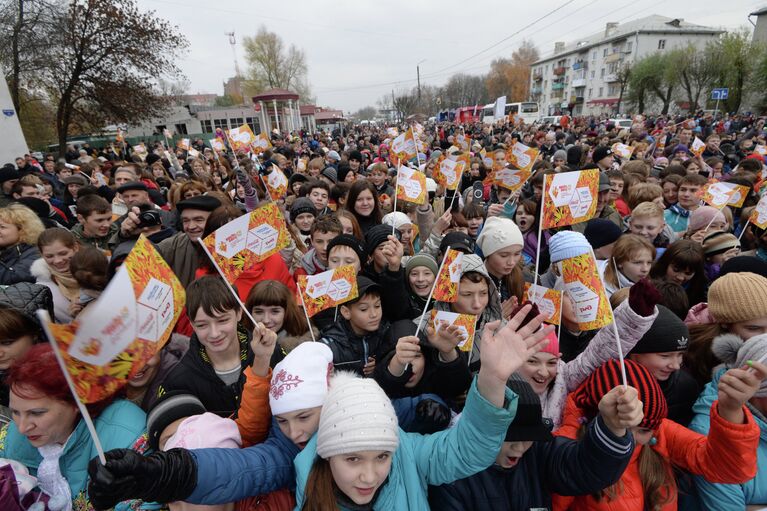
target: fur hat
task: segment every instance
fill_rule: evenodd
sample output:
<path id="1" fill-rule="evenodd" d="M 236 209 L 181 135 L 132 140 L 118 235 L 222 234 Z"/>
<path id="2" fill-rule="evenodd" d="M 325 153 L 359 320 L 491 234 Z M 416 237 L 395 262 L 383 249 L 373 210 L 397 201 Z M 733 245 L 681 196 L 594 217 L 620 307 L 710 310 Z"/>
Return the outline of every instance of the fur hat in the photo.
<path id="1" fill-rule="evenodd" d="M 712 353 L 724 363 L 718 367 L 731 368 L 739 368 L 744 366 L 748 360 L 758 361 L 767 356 L 767 334 L 758 335 L 751 338 L 744 342 L 742 338 L 734 334 L 724 334 L 714 338 L 712 342 L 711 349 Z M 767 397 L 767 380 L 763 380 L 758 391 L 755 394 L 756 397 Z"/>

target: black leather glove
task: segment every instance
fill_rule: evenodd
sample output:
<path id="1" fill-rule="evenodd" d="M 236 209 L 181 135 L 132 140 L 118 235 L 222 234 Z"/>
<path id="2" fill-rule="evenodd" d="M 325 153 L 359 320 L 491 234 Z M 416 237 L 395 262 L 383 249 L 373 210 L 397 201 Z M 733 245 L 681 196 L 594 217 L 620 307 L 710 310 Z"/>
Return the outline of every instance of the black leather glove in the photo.
<path id="1" fill-rule="evenodd" d="M 427 434 L 431 434 L 446 429 L 450 422 L 451 418 L 450 408 L 434 400 L 426 398 L 419 402 L 416 406 L 416 418 L 412 426 L 411 431 L 416 433 Z"/>
<path id="2" fill-rule="evenodd" d="M 107 462 L 104 466 L 97 457 L 90 461 L 88 468 L 89 477 L 88 494 L 92 505 L 99 510 L 110 509 L 123 500 L 139 499 L 150 502 L 166 503 L 186 499 L 194 490 L 197 484 L 197 465 L 195 459 L 188 450 L 176 448 L 165 452 L 158 452 L 145 456 L 129 449 L 115 449 L 105 453 Z"/>

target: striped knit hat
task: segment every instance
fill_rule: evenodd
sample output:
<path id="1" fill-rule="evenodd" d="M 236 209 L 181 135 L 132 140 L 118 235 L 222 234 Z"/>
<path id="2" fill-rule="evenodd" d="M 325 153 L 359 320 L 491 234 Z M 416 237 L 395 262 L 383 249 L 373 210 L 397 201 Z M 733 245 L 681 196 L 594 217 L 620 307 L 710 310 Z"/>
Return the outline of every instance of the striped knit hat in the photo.
<path id="1" fill-rule="evenodd" d="M 638 427 L 657 429 L 667 414 L 667 403 L 659 384 L 652 374 L 643 366 L 630 360 L 625 360 L 625 365 L 627 384 L 637 390 L 639 399 L 643 404 L 644 418 Z M 574 398 L 576 404 L 585 414 L 589 420 L 598 415 L 598 405 L 603 396 L 615 387 L 622 384 L 620 364 L 619 360 L 610 360 L 594 371 L 582 385 L 575 392 Z"/>

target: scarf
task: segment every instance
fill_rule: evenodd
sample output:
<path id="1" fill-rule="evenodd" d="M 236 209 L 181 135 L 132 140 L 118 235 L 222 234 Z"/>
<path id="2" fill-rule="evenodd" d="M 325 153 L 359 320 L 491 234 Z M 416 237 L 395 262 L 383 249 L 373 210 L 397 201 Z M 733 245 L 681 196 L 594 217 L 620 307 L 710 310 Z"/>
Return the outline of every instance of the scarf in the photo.
<path id="1" fill-rule="evenodd" d="M 37 475 L 40 488 L 51 497 L 48 506 L 53 511 L 72 511 L 72 503 L 71 490 L 69 484 L 61 472 L 59 462 L 64 450 L 65 445 L 57 444 L 50 444 L 39 447 L 38 450 L 43 459 L 38 468 Z"/>
<path id="2" fill-rule="evenodd" d="M 61 272 L 48 265 L 50 271 L 54 281 L 58 286 L 63 295 L 71 302 L 77 302 L 80 297 L 80 287 L 78 282 L 74 278 L 69 271 Z"/>

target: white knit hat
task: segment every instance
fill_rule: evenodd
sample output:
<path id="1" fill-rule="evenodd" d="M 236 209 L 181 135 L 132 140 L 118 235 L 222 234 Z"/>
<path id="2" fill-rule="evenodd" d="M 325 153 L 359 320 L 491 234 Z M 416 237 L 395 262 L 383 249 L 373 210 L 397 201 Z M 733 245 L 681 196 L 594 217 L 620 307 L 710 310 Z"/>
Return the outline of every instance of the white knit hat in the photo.
<path id="1" fill-rule="evenodd" d="M 382 451 L 393 452 L 397 449 L 399 440 L 398 436 L 399 432 L 398 420 L 390 400 L 381 388 L 373 379 L 360 378 L 350 372 L 339 372 L 332 378 L 329 391 L 321 412 L 317 442 L 317 454 L 324 459 L 337 455 L 362 451 Z"/>
<path id="2" fill-rule="evenodd" d="M 387 214 L 383 216 L 382 220 L 382 224 L 392 226 L 396 228 L 400 228 L 401 226 L 406 225 L 413 224 L 413 222 L 408 215 L 402 212 L 396 211 Z"/>
<path id="3" fill-rule="evenodd" d="M 585 254 L 590 253 L 591 247 L 584 235 L 575 231 L 560 231 L 553 235 L 548 242 L 550 258 L 551 264 L 560 261 Z"/>
<path id="4" fill-rule="evenodd" d="M 487 257 L 499 250 L 514 245 L 524 246 L 524 242 L 522 234 L 517 225 L 511 220 L 507 218 L 494 216 L 489 218 L 485 221 L 480 234 L 477 240 L 477 244 L 480 248 L 484 256 Z"/>
<path id="5" fill-rule="evenodd" d="M 275 366 L 273 370 L 269 394 L 269 401 L 272 415 L 277 415 L 322 406 L 328 391 L 328 384 L 333 367 L 333 357 L 331 349 L 323 343 L 317 342 L 303 342 L 286 355 L 284 359 Z"/>

